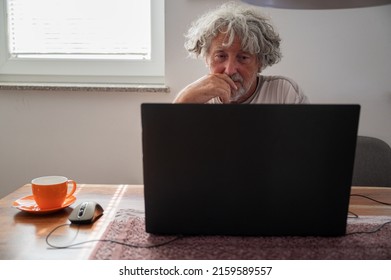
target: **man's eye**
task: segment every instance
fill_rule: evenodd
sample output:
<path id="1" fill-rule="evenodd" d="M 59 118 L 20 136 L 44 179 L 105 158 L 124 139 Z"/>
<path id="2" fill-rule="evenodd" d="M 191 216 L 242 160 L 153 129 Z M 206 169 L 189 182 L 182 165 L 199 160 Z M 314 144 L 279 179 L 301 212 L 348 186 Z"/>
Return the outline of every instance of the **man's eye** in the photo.
<path id="1" fill-rule="evenodd" d="M 216 60 L 220 61 L 225 59 L 226 57 L 226 55 L 224 54 L 216 54 L 215 57 Z"/>
<path id="2" fill-rule="evenodd" d="M 250 57 L 248 56 L 242 55 L 244 56 L 239 56 L 239 61 L 244 62 L 246 62 L 250 60 Z"/>

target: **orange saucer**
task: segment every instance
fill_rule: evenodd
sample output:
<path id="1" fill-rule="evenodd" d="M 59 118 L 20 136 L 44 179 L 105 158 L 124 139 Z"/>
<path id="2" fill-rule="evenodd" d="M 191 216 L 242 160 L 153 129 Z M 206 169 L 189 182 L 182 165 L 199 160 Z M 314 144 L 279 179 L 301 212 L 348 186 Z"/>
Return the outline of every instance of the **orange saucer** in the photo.
<path id="1" fill-rule="evenodd" d="M 48 209 L 40 209 L 38 205 L 36 203 L 33 196 L 31 195 L 19 199 L 15 201 L 14 201 L 12 206 L 19 209 L 20 210 L 32 213 L 46 213 L 58 211 L 65 208 L 69 206 L 73 203 L 75 202 L 76 198 L 75 196 L 71 196 L 65 200 L 61 207 L 54 208 Z"/>

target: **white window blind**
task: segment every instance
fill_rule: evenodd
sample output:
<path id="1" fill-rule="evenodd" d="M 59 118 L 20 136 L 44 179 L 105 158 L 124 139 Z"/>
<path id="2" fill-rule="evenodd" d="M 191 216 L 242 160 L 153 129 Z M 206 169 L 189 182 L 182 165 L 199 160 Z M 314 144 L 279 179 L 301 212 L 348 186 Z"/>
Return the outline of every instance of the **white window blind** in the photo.
<path id="1" fill-rule="evenodd" d="M 125 83 L 159 84 L 164 83 L 164 0 L 7 0 L 0 0 L 0 82 L 16 82 L 103 83 Z"/>
<path id="2" fill-rule="evenodd" d="M 44 57 L 67 58 L 93 58 L 150 59 L 151 46 L 150 1 L 146 0 L 48 0 L 8 0 L 8 16 L 9 20 L 8 31 L 10 35 L 9 48 L 12 55 L 18 57 Z"/>

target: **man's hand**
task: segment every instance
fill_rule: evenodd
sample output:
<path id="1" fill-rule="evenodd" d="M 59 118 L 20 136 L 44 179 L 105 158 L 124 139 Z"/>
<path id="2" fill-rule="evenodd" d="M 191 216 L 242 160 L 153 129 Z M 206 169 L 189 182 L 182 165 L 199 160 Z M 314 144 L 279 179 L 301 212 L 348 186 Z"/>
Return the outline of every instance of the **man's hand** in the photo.
<path id="1" fill-rule="evenodd" d="M 224 103 L 230 103 L 231 90 L 237 90 L 237 86 L 235 84 L 229 76 L 225 74 L 209 74 L 204 76 L 198 80 L 192 83 L 183 89 L 174 100 L 174 103 L 206 103 L 210 100 L 217 97 Z"/>

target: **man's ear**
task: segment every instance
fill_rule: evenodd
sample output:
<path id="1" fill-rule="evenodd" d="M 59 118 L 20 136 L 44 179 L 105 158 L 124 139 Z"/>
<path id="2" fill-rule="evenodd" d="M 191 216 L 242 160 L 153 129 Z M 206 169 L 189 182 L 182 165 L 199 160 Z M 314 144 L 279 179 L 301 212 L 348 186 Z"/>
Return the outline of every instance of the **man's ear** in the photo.
<path id="1" fill-rule="evenodd" d="M 205 65 L 208 69 L 209 67 L 209 63 L 206 55 L 204 59 Z"/>
<path id="2" fill-rule="evenodd" d="M 259 75 L 262 71 L 263 70 L 264 70 L 262 62 L 262 61 L 259 57 L 257 58 L 258 62 L 258 73 Z"/>

